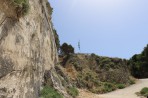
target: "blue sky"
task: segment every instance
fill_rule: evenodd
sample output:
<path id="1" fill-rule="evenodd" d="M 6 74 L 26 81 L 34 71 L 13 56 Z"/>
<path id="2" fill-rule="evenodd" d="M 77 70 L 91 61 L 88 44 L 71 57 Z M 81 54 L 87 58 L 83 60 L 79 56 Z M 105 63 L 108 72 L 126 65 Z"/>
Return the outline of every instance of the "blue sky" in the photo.
<path id="1" fill-rule="evenodd" d="M 54 10 L 52 18 L 54 25 L 54 26 L 58 33 L 60 38 L 61 43 L 66 42 L 74 46 L 76 51 L 76 52 L 80 52 L 78 49 L 78 42 L 80 39 L 81 45 L 81 52 L 84 53 L 95 53 L 102 56 L 116 57 L 125 58 L 130 58 L 132 55 L 137 54 L 141 52 L 148 42 L 148 0 L 49 0 Z"/>

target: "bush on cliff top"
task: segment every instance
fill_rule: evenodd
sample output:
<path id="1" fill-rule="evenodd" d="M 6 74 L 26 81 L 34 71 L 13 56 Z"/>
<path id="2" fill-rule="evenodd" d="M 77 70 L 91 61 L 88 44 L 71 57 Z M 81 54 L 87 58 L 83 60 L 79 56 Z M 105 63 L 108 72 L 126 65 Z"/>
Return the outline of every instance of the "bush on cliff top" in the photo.
<path id="1" fill-rule="evenodd" d="M 12 2 L 16 8 L 16 12 L 18 17 L 19 17 L 23 16 L 27 14 L 29 10 L 29 1 L 27 0 L 12 0 Z"/>
<path id="2" fill-rule="evenodd" d="M 46 6 L 48 10 L 49 15 L 51 16 L 53 11 L 53 8 L 51 6 L 49 2 L 48 3 L 47 1 Z"/>

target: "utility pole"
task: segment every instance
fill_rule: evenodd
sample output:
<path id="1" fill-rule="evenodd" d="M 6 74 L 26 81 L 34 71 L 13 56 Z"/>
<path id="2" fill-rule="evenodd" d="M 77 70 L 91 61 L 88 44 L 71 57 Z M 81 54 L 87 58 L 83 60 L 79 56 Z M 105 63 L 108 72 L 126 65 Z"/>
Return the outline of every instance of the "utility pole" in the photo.
<path id="1" fill-rule="evenodd" d="M 78 48 L 81 53 L 80 41 L 80 39 L 78 43 Z"/>

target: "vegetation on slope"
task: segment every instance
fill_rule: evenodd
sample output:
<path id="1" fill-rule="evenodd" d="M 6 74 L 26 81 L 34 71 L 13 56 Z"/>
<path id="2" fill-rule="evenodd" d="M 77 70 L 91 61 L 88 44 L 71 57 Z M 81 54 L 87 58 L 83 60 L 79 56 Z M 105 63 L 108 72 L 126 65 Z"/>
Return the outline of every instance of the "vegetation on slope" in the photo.
<path id="1" fill-rule="evenodd" d="M 11 0 L 14 5 L 16 8 L 16 12 L 18 17 L 19 17 L 23 16 L 27 14 L 29 10 L 29 1 L 27 0 Z"/>
<path id="2" fill-rule="evenodd" d="M 141 54 L 137 54 L 133 56 L 130 60 L 131 62 L 131 66 L 132 64 L 131 69 L 132 75 L 136 77 L 137 78 L 148 78 L 148 44 L 144 49 Z"/>
<path id="3" fill-rule="evenodd" d="M 84 88 L 89 90 L 94 93 L 104 93 L 112 91 L 119 88 L 120 89 L 126 87 L 126 86 L 131 84 L 135 82 L 131 79 L 129 68 L 129 64 L 130 64 L 128 60 L 118 59 L 120 58 L 114 58 L 104 57 L 98 56 L 94 54 L 89 55 L 81 54 L 72 54 L 70 55 L 61 57 L 61 63 L 63 67 L 64 67 L 72 82 L 75 85 L 79 88 Z"/>
<path id="4" fill-rule="evenodd" d="M 116 58 L 113 58 L 98 56 L 94 54 L 89 55 L 83 54 L 73 54 L 74 52 L 74 48 L 66 43 L 64 43 L 60 46 L 59 36 L 58 35 L 55 29 L 54 32 L 55 40 L 58 52 L 60 49 L 60 54 L 61 64 L 64 68 L 69 76 L 70 77 L 64 76 L 65 72 L 63 72 L 57 68 L 59 73 L 59 77 L 61 78 L 62 84 L 67 90 L 68 93 L 74 98 L 78 95 L 78 91 L 74 86 L 78 87 L 79 88 L 84 88 L 89 90 L 94 93 L 103 93 L 110 92 L 117 89 L 122 89 L 129 85 L 133 84 L 135 83 L 133 77 L 132 79 L 131 73 L 132 71 L 132 75 L 136 77 L 147 77 L 148 75 L 148 66 L 147 68 L 148 62 L 148 45 L 141 54 L 135 55 L 129 60 Z M 49 9 L 49 14 L 51 15 L 53 10 L 50 5 L 51 4 L 47 3 L 48 11 Z M 71 84 L 73 85 L 69 85 L 69 82 L 73 83 Z"/>
<path id="5" fill-rule="evenodd" d="M 56 65 L 55 68 L 59 78 L 60 78 L 61 81 L 64 88 L 65 86 L 66 89 L 68 94 L 72 96 L 73 98 L 77 98 L 75 97 L 79 95 L 79 91 L 78 90 L 75 86 L 71 84 L 71 82 L 69 78 L 65 73 L 63 68 L 59 65 Z"/>
<path id="6" fill-rule="evenodd" d="M 41 90 L 40 94 L 40 98 L 64 98 L 59 92 L 58 94 L 58 90 L 57 92 L 53 87 L 47 86 L 46 86 Z"/>
<path id="7" fill-rule="evenodd" d="M 57 74 L 58 80 L 59 78 L 61 82 L 63 87 L 64 87 L 69 95 L 74 98 L 77 96 L 78 96 L 79 92 L 77 88 L 72 85 L 71 84 L 69 79 L 65 73 L 64 72 L 62 68 L 59 64 L 56 64 L 55 66 L 55 70 Z M 55 90 L 50 76 L 49 75 L 50 72 L 45 73 L 47 72 L 45 72 L 44 77 L 44 81 L 45 79 L 44 84 L 45 86 L 41 92 L 41 98 L 63 98 L 63 96 L 56 91 L 58 90 Z M 65 54 L 68 55 L 70 53 L 74 52 L 74 48 L 70 45 L 69 45 L 66 43 L 64 43 L 61 47 L 60 44 L 59 35 L 58 35 L 56 30 L 54 29 L 53 29 L 54 39 L 55 37 L 55 42 L 57 49 L 58 53 L 60 51 L 61 53 L 65 55 Z M 51 19 L 51 14 L 52 16 L 53 9 L 48 1 L 46 4 L 47 10 L 48 8 L 48 13 L 50 17 L 47 18 Z M 52 27 L 53 28 L 53 24 Z M 52 22 L 51 23 L 52 25 Z"/>
<path id="8" fill-rule="evenodd" d="M 76 98 L 79 94 L 79 92 L 76 87 L 68 87 L 67 90 L 70 95 L 74 98 Z"/>
<path id="9" fill-rule="evenodd" d="M 126 87 L 125 86 L 124 84 L 118 84 L 116 85 L 118 89 L 122 89 Z"/>

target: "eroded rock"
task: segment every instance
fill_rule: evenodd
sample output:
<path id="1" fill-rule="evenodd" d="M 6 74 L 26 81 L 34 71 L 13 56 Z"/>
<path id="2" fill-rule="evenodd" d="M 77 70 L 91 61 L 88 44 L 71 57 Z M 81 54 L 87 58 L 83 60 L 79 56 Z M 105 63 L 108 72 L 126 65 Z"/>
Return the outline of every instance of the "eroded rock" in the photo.
<path id="1" fill-rule="evenodd" d="M 51 74 L 51 81 L 56 89 L 65 96 L 65 97 L 70 98 L 67 93 L 65 89 L 61 84 L 61 80 L 56 76 L 58 76 L 54 68 L 58 61 L 58 59 L 54 36 L 53 34 L 53 30 L 51 21 L 51 17 L 49 13 L 46 5 L 48 1 L 46 0 L 29 0 L 30 8 L 28 14 L 17 19 L 16 14 L 17 14 L 14 7 L 11 3 L 10 0 L 0 0 L 0 98 L 39 98 L 39 94 L 40 90 L 43 85 L 44 81 L 44 75 L 47 70 L 50 70 Z"/>

